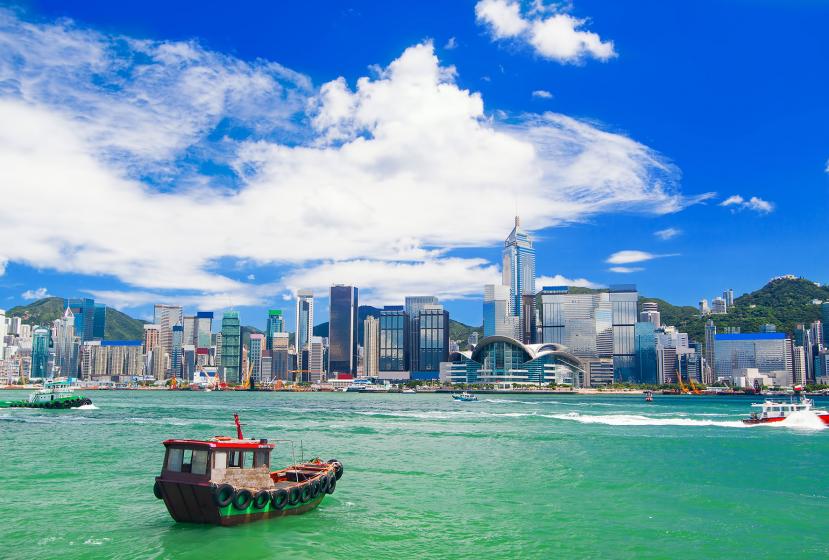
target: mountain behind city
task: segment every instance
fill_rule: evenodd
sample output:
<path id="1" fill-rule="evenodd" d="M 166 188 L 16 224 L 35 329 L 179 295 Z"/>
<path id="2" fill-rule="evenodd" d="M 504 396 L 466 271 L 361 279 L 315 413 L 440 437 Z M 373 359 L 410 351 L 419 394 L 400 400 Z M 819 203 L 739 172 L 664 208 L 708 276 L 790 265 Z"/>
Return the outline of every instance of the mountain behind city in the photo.
<path id="1" fill-rule="evenodd" d="M 658 303 L 663 324 L 676 326 L 681 332 L 686 332 L 692 340 L 702 341 L 704 334 L 704 326 L 707 319 L 712 319 L 720 332 L 727 328 L 736 328 L 743 332 L 757 332 L 764 324 L 774 324 L 780 332 L 792 333 L 796 324 L 807 324 L 820 319 L 820 310 L 816 302 L 829 301 L 829 286 L 818 284 L 807 279 L 786 277 L 774 279 L 758 290 L 737 297 L 726 314 L 701 316 L 698 308 L 691 306 L 677 306 L 659 298 L 640 296 L 640 302 L 649 301 Z M 28 323 L 46 325 L 62 316 L 64 311 L 64 299 L 52 296 L 35 301 L 27 305 L 17 306 L 8 310 L 7 315 L 21 317 Z M 137 340 L 143 338 L 143 326 L 148 322 L 130 316 L 112 307 L 107 307 L 105 340 Z M 450 320 L 450 336 L 452 340 L 465 341 L 473 331 L 483 335 L 483 326 L 470 326 L 455 320 Z M 363 320 L 369 316 L 379 316 L 380 309 L 372 306 L 359 306 L 359 339 L 362 340 Z M 328 336 L 328 321 L 314 326 L 314 336 Z M 261 329 L 250 326 L 242 326 L 244 343 L 251 333 L 262 333 Z M 592 293 L 602 290 L 586 288 L 570 287 L 572 293 Z"/>

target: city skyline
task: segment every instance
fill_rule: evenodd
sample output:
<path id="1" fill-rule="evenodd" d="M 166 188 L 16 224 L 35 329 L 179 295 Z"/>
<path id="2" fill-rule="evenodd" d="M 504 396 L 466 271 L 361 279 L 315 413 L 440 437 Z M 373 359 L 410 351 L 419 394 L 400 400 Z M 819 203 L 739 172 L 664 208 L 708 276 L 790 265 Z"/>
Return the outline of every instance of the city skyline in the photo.
<path id="1" fill-rule="evenodd" d="M 221 21 L 245 21 L 254 27 L 204 25 L 220 8 L 206 8 L 197 18 L 184 5 L 173 8 L 163 22 L 153 17 L 152 2 L 142 8 L 13 3 L 0 10 L 0 37 L 10 46 L 0 58 L 0 110 L 17 136 L 0 136 L 0 180 L 14 190 L 0 216 L 3 227 L 20 242 L 8 247 L 0 292 L 4 309 L 49 294 L 71 298 L 90 297 L 147 320 L 157 302 L 181 303 L 188 311 L 240 309 L 245 317 L 264 317 L 267 309 L 283 309 L 290 324 L 293 296 L 300 287 L 315 290 L 317 323 L 328 318 L 326 291 L 337 282 L 361 287 L 360 301 L 380 307 L 417 294 L 435 294 L 454 318 L 471 325 L 481 325 L 481 285 L 499 283 L 500 243 L 517 210 L 534 239 L 538 286 L 575 282 L 584 285 L 636 283 L 641 294 L 691 306 L 731 288 L 739 295 L 761 286 L 771 277 L 791 273 L 822 282 L 829 280 L 828 264 L 808 250 L 790 250 L 785 265 L 768 257 L 769 248 L 803 246 L 802 240 L 821 238 L 820 217 L 827 209 L 827 149 L 815 131 L 826 129 L 825 75 L 812 71 L 825 44 L 818 27 L 827 6 L 756 7 L 747 13 L 734 6 L 639 4 L 622 19 L 618 7 L 585 1 L 571 6 L 574 36 L 596 38 L 563 51 L 504 25 L 491 0 L 440 6 L 445 18 L 427 17 L 437 6 L 317 10 L 299 6 L 263 7 L 254 24 L 245 8 L 222 14 Z M 517 9 L 516 30 L 552 18 L 552 11 L 501 1 Z M 713 41 L 693 46 L 671 38 L 699 23 Z M 773 47 L 761 38 L 783 22 L 801 31 Z M 384 93 L 409 100 L 406 112 L 376 100 Z M 412 145 L 387 133 L 398 125 L 423 142 Z M 333 165 L 319 183 L 310 173 L 325 156 Z M 261 212 L 275 196 L 284 210 L 274 217 Z M 140 52 L 148 59 L 143 80 L 134 62 Z M 372 174 L 384 156 L 389 163 L 380 181 Z M 243 224 L 237 240 L 224 233 L 229 224 Z M 209 84 L 184 80 L 200 71 L 210 76 Z M 324 188 L 327 181 L 338 184 L 346 199 Z M 56 37 L 65 38 L 63 54 L 51 48 Z M 140 97 L 156 100 L 151 107 L 134 106 Z M 61 139 L 60 145 L 37 141 L 44 136 Z M 115 48 L 126 37 L 132 53 Z M 66 91 L 66 101 L 53 98 L 53 90 Z M 340 57 L 323 56 L 335 44 Z M 187 102 L 202 93 L 205 105 Z M 99 220 L 77 220 L 92 211 Z M 312 36 L 320 49 L 307 48 Z"/>

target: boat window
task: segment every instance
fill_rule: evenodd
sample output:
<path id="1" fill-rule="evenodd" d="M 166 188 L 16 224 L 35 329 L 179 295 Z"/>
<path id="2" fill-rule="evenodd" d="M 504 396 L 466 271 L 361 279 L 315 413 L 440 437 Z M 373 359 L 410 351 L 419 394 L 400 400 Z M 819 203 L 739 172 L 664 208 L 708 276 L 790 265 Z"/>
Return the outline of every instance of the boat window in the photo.
<path id="1" fill-rule="evenodd" d="M 266 467 L 269 465 L 268 458 L 268 452 L 264 450 L 258 450 L 254 452 L 254 462 L 253 467 Z"/>
<path id="2" fill-rule="evenodd" d="M 228 451 L 227 466 L 229 468 L 248 468 L 251 464 L 251 452 L 235 451 Z"/>
<path id="3" fill-rule="evenodd" d="M 168 451 L 166 470 L 174 472 L 181 472 L 182 467 L 183 449 L 179 448 L 170 448 Z"/>
<path id="4" fill-rule="evenodd" d="M 191 471 L 192 474 L 197 474 L 202 475 L 207 474 L 208 454 L 208 450 L 194 450 L 192 454 Z"/>

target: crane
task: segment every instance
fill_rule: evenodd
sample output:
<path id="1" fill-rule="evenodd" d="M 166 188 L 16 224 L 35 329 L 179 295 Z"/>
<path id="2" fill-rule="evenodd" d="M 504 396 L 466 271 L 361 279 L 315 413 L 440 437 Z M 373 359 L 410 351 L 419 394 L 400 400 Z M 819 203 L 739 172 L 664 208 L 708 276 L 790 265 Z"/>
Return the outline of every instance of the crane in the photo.
<path id="1" fill-rule="evenodd" d="M 676 370 L 679 387 L 682 394 L 689 394 L 690 392 L 683 382 L 682 379 L 680 368 L 677 368 Z"/>

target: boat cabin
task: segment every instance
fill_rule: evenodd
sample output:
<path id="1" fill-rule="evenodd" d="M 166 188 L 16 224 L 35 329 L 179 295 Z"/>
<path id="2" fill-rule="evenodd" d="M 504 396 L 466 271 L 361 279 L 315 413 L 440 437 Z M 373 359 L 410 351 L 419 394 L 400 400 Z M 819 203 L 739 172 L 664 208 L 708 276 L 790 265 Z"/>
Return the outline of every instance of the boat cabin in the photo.
<path id="1" fill-rule="evenodd" d="M 161 476 L 166 480 L 188 482 L 230 483 L 237 487 L 257 487 L 266 486 L 272 483 L 270 476 L 270 457 L 275 445 L 269 444 L 267 440 L 237 439 L 226 437 L 218 437 L 208 440 L 192 440 L 174 439 L 163 441 L 166 450 Z"/>

